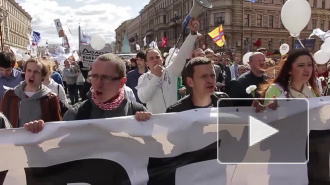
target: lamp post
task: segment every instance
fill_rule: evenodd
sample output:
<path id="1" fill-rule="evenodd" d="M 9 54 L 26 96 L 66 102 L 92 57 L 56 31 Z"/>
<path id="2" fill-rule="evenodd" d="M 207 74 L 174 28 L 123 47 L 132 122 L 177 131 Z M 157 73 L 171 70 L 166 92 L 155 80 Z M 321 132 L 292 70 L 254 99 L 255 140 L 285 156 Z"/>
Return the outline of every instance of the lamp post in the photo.
<path id="1" fill-rule="evenodd" d="M 176 22 L 180 19 L 178 15 L 174 15 L 176 16 L 171 19 L 171 20 L 174 24 L 174 29 L 173 27 L 174 31 L 175 43 L 177 42 L 177 23 Z"/>

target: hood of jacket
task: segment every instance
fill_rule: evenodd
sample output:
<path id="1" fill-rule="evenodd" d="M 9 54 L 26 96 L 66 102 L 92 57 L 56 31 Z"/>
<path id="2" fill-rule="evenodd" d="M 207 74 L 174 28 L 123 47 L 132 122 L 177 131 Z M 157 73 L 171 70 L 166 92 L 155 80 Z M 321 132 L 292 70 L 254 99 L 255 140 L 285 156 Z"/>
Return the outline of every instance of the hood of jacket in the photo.
<path id="1" fill-rule="evenodd" d="M 47 96 L 49 92 L 52 92 L 49 88 L 44 85 L 42 85 L 41 89 L 32 96 L 28 98 L 25 94 L 24 89 L 26 85 L 26 81 L 24 81 L 14 88 L 14 90 L 15 94 L 20 98 L 19 113 L 19 121 L 18 123 L 19 127 L 23 127 L 25 123 L 26 123 L 37 120 L 42 119 L 41 98 Z"/>
<path id="2" fill-rule="evenodd" d="M 14 88 L 14 91 L 15 93 L 21 100 L 26 99 L 39 99 L 45 96 L 47 96 L 48 93 L 52 91 L 46 86 L 42 84 L 42 85 L 41 89 L 32 96 L 30 97 L 26 97 L 24 90 L 25 86 L 27 85 L 25 81 L 22 81 L 19 85 Z"/>

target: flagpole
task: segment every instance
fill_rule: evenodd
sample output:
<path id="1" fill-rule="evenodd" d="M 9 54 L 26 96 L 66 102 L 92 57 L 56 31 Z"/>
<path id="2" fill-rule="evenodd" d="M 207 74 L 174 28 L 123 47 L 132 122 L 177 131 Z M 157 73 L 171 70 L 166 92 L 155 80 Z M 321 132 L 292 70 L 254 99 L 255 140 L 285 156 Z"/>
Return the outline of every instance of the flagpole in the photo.
<path id="1" fill-rule="evenodd" d="M 242 49 L 241 52 L 242 52 L 241 56 L 243 57 L 244 53 L 244 1 L 242 1 L 242 38 L 241 45 Z"/>
<path id="2" fill-rule="evenodd" d="M 79 47 L 78 45 L 79 49 L 79 54 L 82 55 L 80 54 L 81 50 L 81 45 L 80 47 L 81 39 L 81 29 L 80 24 L 79 22 L 78 33 L 78 37 L 79 35 L 78 42 Z"/>

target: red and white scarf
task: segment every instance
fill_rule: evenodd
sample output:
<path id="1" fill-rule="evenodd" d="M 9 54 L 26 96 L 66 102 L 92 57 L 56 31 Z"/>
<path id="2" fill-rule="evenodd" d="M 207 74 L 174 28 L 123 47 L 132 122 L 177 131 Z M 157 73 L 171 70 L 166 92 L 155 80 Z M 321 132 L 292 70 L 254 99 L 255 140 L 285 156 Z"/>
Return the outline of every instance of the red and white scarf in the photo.
<path id="1" fill-rule="evenodd" d="M 94 91 L 92 94 L 92 99 L 93 101 L 100 109 L 105 110 L 111 110 L 115 109 L 121 104 L 125 97 L 124 94 L 124 89 L 122 88 L 119 93 L 119 96 L 115 99 L 110 102 L 104 102 L 106 103 L 97 102 L 96 100 L 96 96 Z"/>

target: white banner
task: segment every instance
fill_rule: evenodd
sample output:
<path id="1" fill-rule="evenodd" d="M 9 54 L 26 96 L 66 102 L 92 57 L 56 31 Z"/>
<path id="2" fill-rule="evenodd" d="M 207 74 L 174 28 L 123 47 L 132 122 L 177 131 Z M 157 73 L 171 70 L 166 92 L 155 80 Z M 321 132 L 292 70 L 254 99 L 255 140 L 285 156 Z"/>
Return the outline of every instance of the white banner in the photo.
<path id="1" fill-rule="evenodd" d="M 65 36 L 64 31 L 62 27 L 62 25 L 60 21 L 60 19 L 55 19 L 54 22 L 58 33 L 59 37 L 64 37 Z"/>
<path id="2" fill-rule="evenodd" d="M 80 44 L 81 55 L 82 57 L 83 66 L 87 68 L 91 68 L 93 64 L 93 63 L 97 57 L 103 54 L 107 53 L 111 53 L 112 51 L 111 47 L 105 47 L 101 50 L 99 50 L 97 51 L 92 48 L 91 45 Z"/>
<path id="3" fill-rule="evenodd" d="M 248 185 L 280 185 L 284 184 L 301 185 L 308 185 L 306 164 L 294 165 L 285 164 L 277 165 L 260 164 L 248 165 L 229 165 L 219 164 L 216 159 L 217 123 L 217 109 L 199 109 L 178 113 L 153 115 L 150 121 L 144 122 L 137 122 L 133 116 L 105 119 L 47 123 L 43 131 L 38 134 L 33 134 L 22 129 L 0 130 L 0 184 L 3 177 L 5 185 L 42 185 L 46 184 L 63 185 L 72 183 L 99 184 L 166 185 L 170 184 L 183 185 L 191 184 Z M 229 131 L 231 136 L 240 137 L 238 133 L 246 127 L 249 115 L 254 114 L 254 109 L 250 107 L 240 108 L 239 115 L 232 106 L 221 110 L 224 115 L 222 119 L 228 125 L 233 124 L 231 129 L 225 129 L 220 131 Z M 316 98 L 310 100 L 310 112 L 314 115 L 310 117 L 310 125 L 317 125 L 312 128 L 321 130 L 330 128 L 329 117 L 329 111 L 330 97 Z M 264 113 L 260 113 L 260 117 L 269 116 L 270 121 L 289 119 L 299 116 L 299 109 L 293 109 L 290 102 L 284 103 L 275 111 L 268 111 Z M 220 148 L 232 144 L 221 141 Z M 248 156 L 250 152 L 248 148 L 244 155 Z M 268 152 L 259 148 L 259 152 Z"/>

